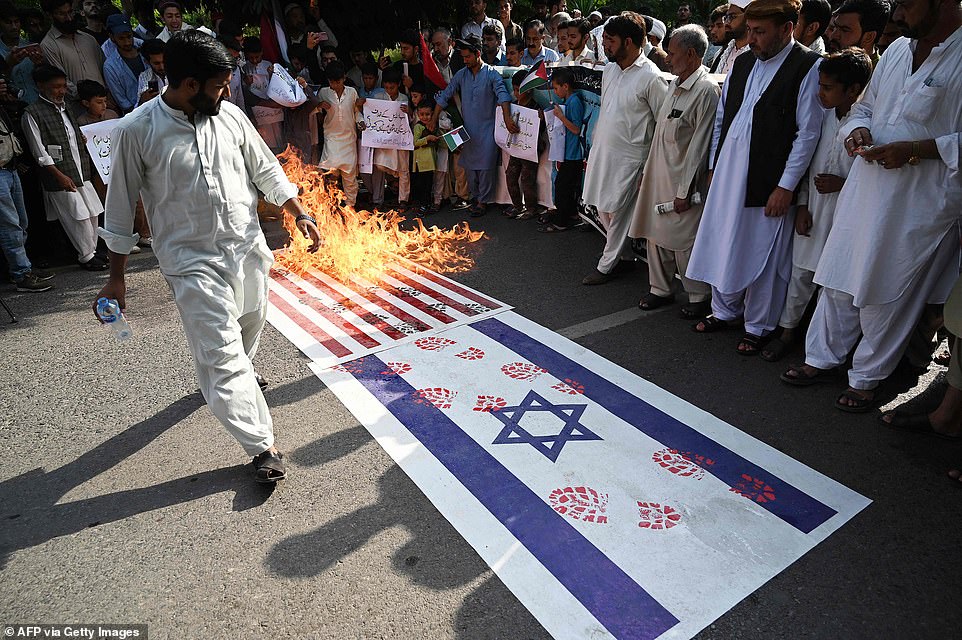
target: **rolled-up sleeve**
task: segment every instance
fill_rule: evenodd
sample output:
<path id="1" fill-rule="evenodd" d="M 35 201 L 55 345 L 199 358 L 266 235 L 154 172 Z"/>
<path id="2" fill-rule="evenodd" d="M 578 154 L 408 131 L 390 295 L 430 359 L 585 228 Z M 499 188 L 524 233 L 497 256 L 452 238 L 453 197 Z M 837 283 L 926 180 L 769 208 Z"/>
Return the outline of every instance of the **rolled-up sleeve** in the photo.
<path id="1" fill-rule="evenodd" d="M 55 162 L 48 152 L 42 141 L 42 137 L 38 126 L 35 120 L 29 113 L 25 113 L 22 117 L 21 123 L 25 138 L 33 158 L 37 161 L 38 165 L 42 167 L 53 166 Z"/>
<path id="2" fill-rule="evenodd" d="M 960 156 L 962 156 L 962 132 L 957 132 L 936 138 L 935 142 L 940 156 L 943 161 L 952 172 L 960 173 Z"/>
<path id="3" fill-rule="evenodd" d="M 136 148 L 137 142 L 134 136 L 126 135 L 122 127 L 117 127 L 111 135 L 111 168 L 106 200 L 104 226 L 98 230 L 98 234 L 106 243 L 111 252 L 128 255 L 141 237 L 133 231 L 136 204 L 142 184 L 144 172 L 140 153 Z"/>

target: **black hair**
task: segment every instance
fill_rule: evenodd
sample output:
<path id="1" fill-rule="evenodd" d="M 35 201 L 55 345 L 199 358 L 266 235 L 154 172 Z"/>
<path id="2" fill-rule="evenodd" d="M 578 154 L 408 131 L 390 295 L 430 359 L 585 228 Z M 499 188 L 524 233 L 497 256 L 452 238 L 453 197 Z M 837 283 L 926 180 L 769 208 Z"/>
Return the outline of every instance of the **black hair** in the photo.
<path id="1" fill-rule="evenodd" d="M 107 90 L 103 85 L 96 81 L 90 80 L 84 80 L 77 83 L 77 93 L 79 101 L 90 100 L 96 97 L 107 97 Z"/>
<path id="2" fill-rule="evenodd" d="M 225 18 L 220 21 L 218 28 L 218 34 L 219 36 L 236 40 L 237 36 L 243 35 L 243 30 L 237 22 L 229 18 Z"/>
<path id="3" fill-rule="evenodd" d="M 382 75 L 382 84 L 387 83 L 393 83 L 400 84 L 402 77 L 402 72 L 396 67 L 392 66 L 383 70 Z"/>
<path id="4" fill-rule="evenodd" d="M 857 84 L 864 89 L 872 75 L 872 61 L 865 51 L 860 48 L 852 47 L 824 57 L 819 68 L 819 73 L 834 79 L 840 83 L 847 89 Z"/>
<path id="5" fill-rule="evenodd" d="M 309 49 L 303 43 L 296 43 L 289 46 L 287 52 L 287 56 L 289 60 L 293 61 L 294 58 L 298 59 L 306 64 L 308 60 L 308 56 L 310 55 Z"/>
<path id="6" fill-rule="evenodd" d="M 413 29 L 405 29 L 401 34 L 399 38 L 399 43 L 407 44 L 417 48 L 420 46 L 420 35 L 418 31 Z"/>
<path id="7" fill-rule="evenodd" d="M 558 67 L 553 70 L 551 77 L 552 82 L 556 82 L 560 84 L 567 85 L 573 89 L 575 86 L 575 78 L 573 73 L 570 69 L 563 67 Z"/>
<path id="8" fill-rule="evenodd" d="M 375 62 L 365 62 L 360 68 L 362 76 L 367 75 L 373 76 L 377 76 L 380 69 Z"/>
<path id="9" fill-rule="evenodd" d="M 831 4 L 826 0 L 801 0 L 801 8 L 799 12 L 800 17 L 804 17 L 807 24 L 818 22 L 819 28 L 816 37 L 821 37 L 828 28 L 832 14 Z"/>
<path id="10" fill-rule="evenodd" d="M 72 8 L 74 3 L 70 0 L 41 0 L 41 9 L 48 14 L 53 12 L 56 9 L 66 4 L 70 4 Z"/>
<path id="11" fill-rule="evenodd" d="M 325 75 L 328 81 L 335 81 L 344 79 L 346 72 L 343 63 L 339 61 L 332 61 L 325 69 Z"/>
<path id="12" fill-rule="evenodd" d="M 154 55 L 165 53 L 166 43 L 158 38 L 153 38 L 145 41 L 141 47 L 140 50 L 141 55 L 147 58 Z"/>
<path id="13" fill-rule="evenodd" d="M 531 19 L 524 24 L 523 31 L 526 35 L 530 29 L 538 29 L 542 36 L 545 32 L 545 25 L 541 20 L 537 19 Z"/>
<path id="14" fill-rule="evenodd" d="M 320 49 L 320 53 L 322 54 L 327 53 L 337 53 L 337 48 L 330 45 L 322 45 Z"/>
<path id="15" fill-rule="evenodd" d="M 243 49 L 235 37 L 222 33 L 218 35 L 217 40 L 229 50 L 239 52 Z M 140 51 L 143 53 L 143 46 Z M 295 47 L 293 44 L 291 48 Z"/>
<path id="16" fill-rule="evenodd" d="M 410 92 L 416 92 L 426 96 L 427 92 L 424 83 L 413 83 L 410 89 Z"/>
<path id="17" fill-rule="evenodd" d="M 835 14 L 856 13 L 859 17 L 860 28 L 863 32 L 876 32 L 876 40 L 881 35 L 890 18 L 891 12 L 891 5 L 885 0 L 846 0 L 835 12 Z"/>
<path id="18" fill-rule="evenodd" d="M 8 19 L 10 18 L 17 17 L 19 20 L 19 13 L 16 7 L 8 0 L 3 0 L 0 4 L 0 18 Z"/>
<path id="19" fill-rule="evenodd" d="M 718 20 L 722 20 L 724 16 L 727 12 L 729 8 L 730 4 L 725 4 L 717 6 L 713 9 L 710 15 L 709 20 L 709 24 L 712 24 Z"/>
<path id="20" fill-rule="evenodd" d="M 519 38 L 512 38 L 507 40 L 505 44 L 505 48 L 510 47 L 515 47 L 518 51 L 522 51 L 525 47 L 524 41 Z"/>
<path id="21" fill-rule="evenodd" d="M 262 43 L 260 38 L 256 36 L 245 37 L 243 45 L 243 53 L 262 53 L 263 51 Z"/>
<path id="22" fill-rule="evenodd" d="M 435 107 L 436 103 L 434 99 L 426 96 L 423 99 L 417 107 L 417 109 L 427 108 L 433 111 Z"/>
<path id="23" fill-rule="evenodd" d="M 583 18 L 577 18 L 579 19 L 574 19 L 566 23 L 567 28 L 575 28 L 579 31 L 582 36 L 588 35 L 590 32 L 590 26 L 587 20 Z"/>
<path id="24" fill-rule="evenodd" d="M 619 37 L 625 40 L 630 38 L 636 46 L 642 47 L 646 38 L 647 33 L 645 19 L 640 15 L 634 12 L 625 11 L 611 18 L 604 27 L 604 31 L 610 35 Z"/>
<path id="25" fill-rule="evenodd" d="M 67 78 L 66 73 L 60 69 L 50 64 L 42 64 L 35 67 L 32 73 L 32 78 L 37 85 L 42 84 L 58 78 Z"/>
<path id="26" fill-rule="evenodd" d="M 220 74 L 232 72 L 235 66 L 234 59 L 224 45 L 212 37 L 198 30 L 187 30 L 178 33 L 165 44 L 165 66 L 170 86 L 176 89 L 187 78 L 193 78 L 202 84 Z"/>
<path id="27" fill-rule="evenodd" d="M 523 82 L 525 78 L 530 72 L 530 68 L 523 68 L 514 72 L 511 78 L 512 86 L 516 87 L 520 86 Z"/>

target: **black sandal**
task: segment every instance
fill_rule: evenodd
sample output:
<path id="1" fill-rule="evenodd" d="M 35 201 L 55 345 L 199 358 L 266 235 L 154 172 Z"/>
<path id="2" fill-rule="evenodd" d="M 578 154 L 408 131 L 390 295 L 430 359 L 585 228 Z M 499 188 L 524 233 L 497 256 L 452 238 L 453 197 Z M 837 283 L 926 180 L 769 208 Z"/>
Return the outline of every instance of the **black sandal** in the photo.
<path id="1" fill-rule="evenodd" d="M 682 319 L 691 320 L 699 320 L 709 314 L 711 310 L 711 304 L 710 300 L 699 302 L 689 303 L 682 305 L 678 314 Z"/>
<path id="2" fill-rule="evenodd" d="M 839 395 L 835 402 L 835 407 L 840 410 L 849 413 L 866 413 L 872 410 L 876 404 L 876 400 L 874 392 L 872 398 L 867 398 L 856 391 L 852 389 L 847 389 Z M 843 399 L 851 401 L 853 404 L 843 403 Z"/>
<path id="3" fill-rule="evenodd" d="M 758 355 L 766 344 L 771 340 L 771 336 L 756 336 L 749 333 L 745 333 L 736 345 L 736 350 L 739 355 L 746 356 L 753 356 Z M 737 348 L 742 346 L 747 347 L 744 349 Z"/>
<path id="4" fill-rule="evenodd" d="M 256 472 L 255 481 L 264 484 L 273 484 L 286 478 L 286 467 L 283 461 L 283 454 L 279 452 L 273 454 L 269 449 L 254 457 L 252 461 Z"/>
<path id="5" fill-rule="evenodd" d="M 665 306 L 672 305 L 675 301 L 674 296 L 660 296 L 650 292 L 644 296 L 638 305 L 639 309 L 646 311 L 652 311 Z"/>
<path id="6" fill-rule="evenodd" d="M 791 347 L 794 346 L 794 342 L 790 343 L 787 343 L 779 338 L 773 338 L 762 351 L 760 355 L 761 358 L 769 362 L 776 362 L 784 357 Z"/>
<path id="7" fill-rule="evenodd" d="M 803 365 L 791 365 L 788 370 L 780 375 L 781 381 L 792 386 L 805 387 L 824 382 L 835 377 L 836 369 L 826 370 L 819 370 L 814 374 L 809 374 L 804 370 Z"/>
<path id="8" fill-rule="evenodd" d="M 718 318 L 713 315 L 709 315 L 692 325 L 692 331 L 705 334 L 712 333 L 728 329 L 733 327 L 730 321 L 723 320 Z M 698 329 L 699 324 L 703 325 L 703 329 Z"/>

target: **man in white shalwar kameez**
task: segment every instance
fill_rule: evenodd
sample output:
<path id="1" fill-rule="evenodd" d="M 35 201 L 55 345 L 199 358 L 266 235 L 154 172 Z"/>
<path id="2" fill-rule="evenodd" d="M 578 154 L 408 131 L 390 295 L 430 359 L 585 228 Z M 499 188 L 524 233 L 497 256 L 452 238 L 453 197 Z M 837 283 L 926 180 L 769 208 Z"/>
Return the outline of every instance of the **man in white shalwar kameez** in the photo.
<path id="1" fill-rule="evenodd" d="M 603 43 L 609 63 L 603 70 L 600 115 L 595 129 L 584 182 L 583 199 L 587 205 L 596 207 L 600 219 L 606 230 L 606 246 L 595 270 L 582 281 L 586 285 L 602 284 L 610 279 L 623 251 L 632 219 L 633 207 L 650 148 L 657 114 L 668 93 L 668 83 L 654 64 L 642 54 L 641 48 L 646 39 L 644 17 L 632 12 L 626 12 L 610 19 L 604 28 Z"/>
<path id="2" fill-rule="evenodd" d="M 153 233 L 153 249 L 178 306 L 202 393 L 212 411 L 253 459 L 258 481 L 270 483 L 285 478 L 285 466 L 274 444 L 273 423 L 251 362 L 266 318 L 268 274 L 273 258 L 259 225 L 257 213 L 258 193 L 297 219 L 298 228 L 317 246 L 320 239 L 313 219 L 303 212 L 296 190 L 243 112 L 226 100 L 234 63 L 224 46 L 200 31 L 190 31 L 169 41 L 165 56 L 170 85 L 165 93 L 122 118 L 112 136 L 112 174 L 107 196 L 105 228 L 101 230 L 111 252 L 110 279 L 98 296 L 116 299 L 125 307 L 125 258 L 139 238 L 133 231 L 134 205 L 141 194 Z"/>
<path id="3" fill-rule="evenodd" d="M 816 270 L 815 282 L 824 286 L 806 341 L 806 365 L 788 370 L 781 378 L 790 384 L 805 385 L 821 380 L 826 372 L 842 364 L 861 333 L 848 377 L 849 387 L 836 401 L 836 407 L 849 413 L 872 410 L 877 385 L 894 371 L 926 304 L 944 302 L 959 273 L 959 219 L 962 208 L 962 72 L 962 11 L 957 1 L 908 0 L 897 5 L 893 18 L 905 37 L 891 44 L 879 62 L 862 100 L 853 106 L 851 117 L 842 129 L 848 151 L 858 156 L 840 194 L 835 219 Z"/>
<path id="4" fill-rule="evenodd" d="M 693 326 L 696 332 L 708 333 L 730 326 L 743 316 L 745 332 L 736 349 L 743 355 L 756 355 L 779 320 L 790 275 L 795 193 L 809 165 L 819 137 L 824 111 L 818 98 L 818 56 L 793 40 L 792 33 L 800 4 L 797 0 L 756 0 L 746 9 L 752 55 L 740 58 L 726 80 L 717 111 L 711 156 L 715 169 L 686 277 L 712 284 L 712 315 Z"/>

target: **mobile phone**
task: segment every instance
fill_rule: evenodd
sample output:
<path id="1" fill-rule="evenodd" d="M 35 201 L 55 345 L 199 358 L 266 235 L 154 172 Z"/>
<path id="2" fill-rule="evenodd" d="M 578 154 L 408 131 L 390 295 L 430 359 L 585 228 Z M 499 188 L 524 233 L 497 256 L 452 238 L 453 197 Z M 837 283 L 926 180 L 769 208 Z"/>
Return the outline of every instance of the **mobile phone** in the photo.
<path id="1" fill-rule="evenodd" d="M 159 88 L 158 85 L 158 81 L 156 80 L 152 80 L 148 81 L 147 86 L 148 90 L 152 92 L 157 92 Z"/>

